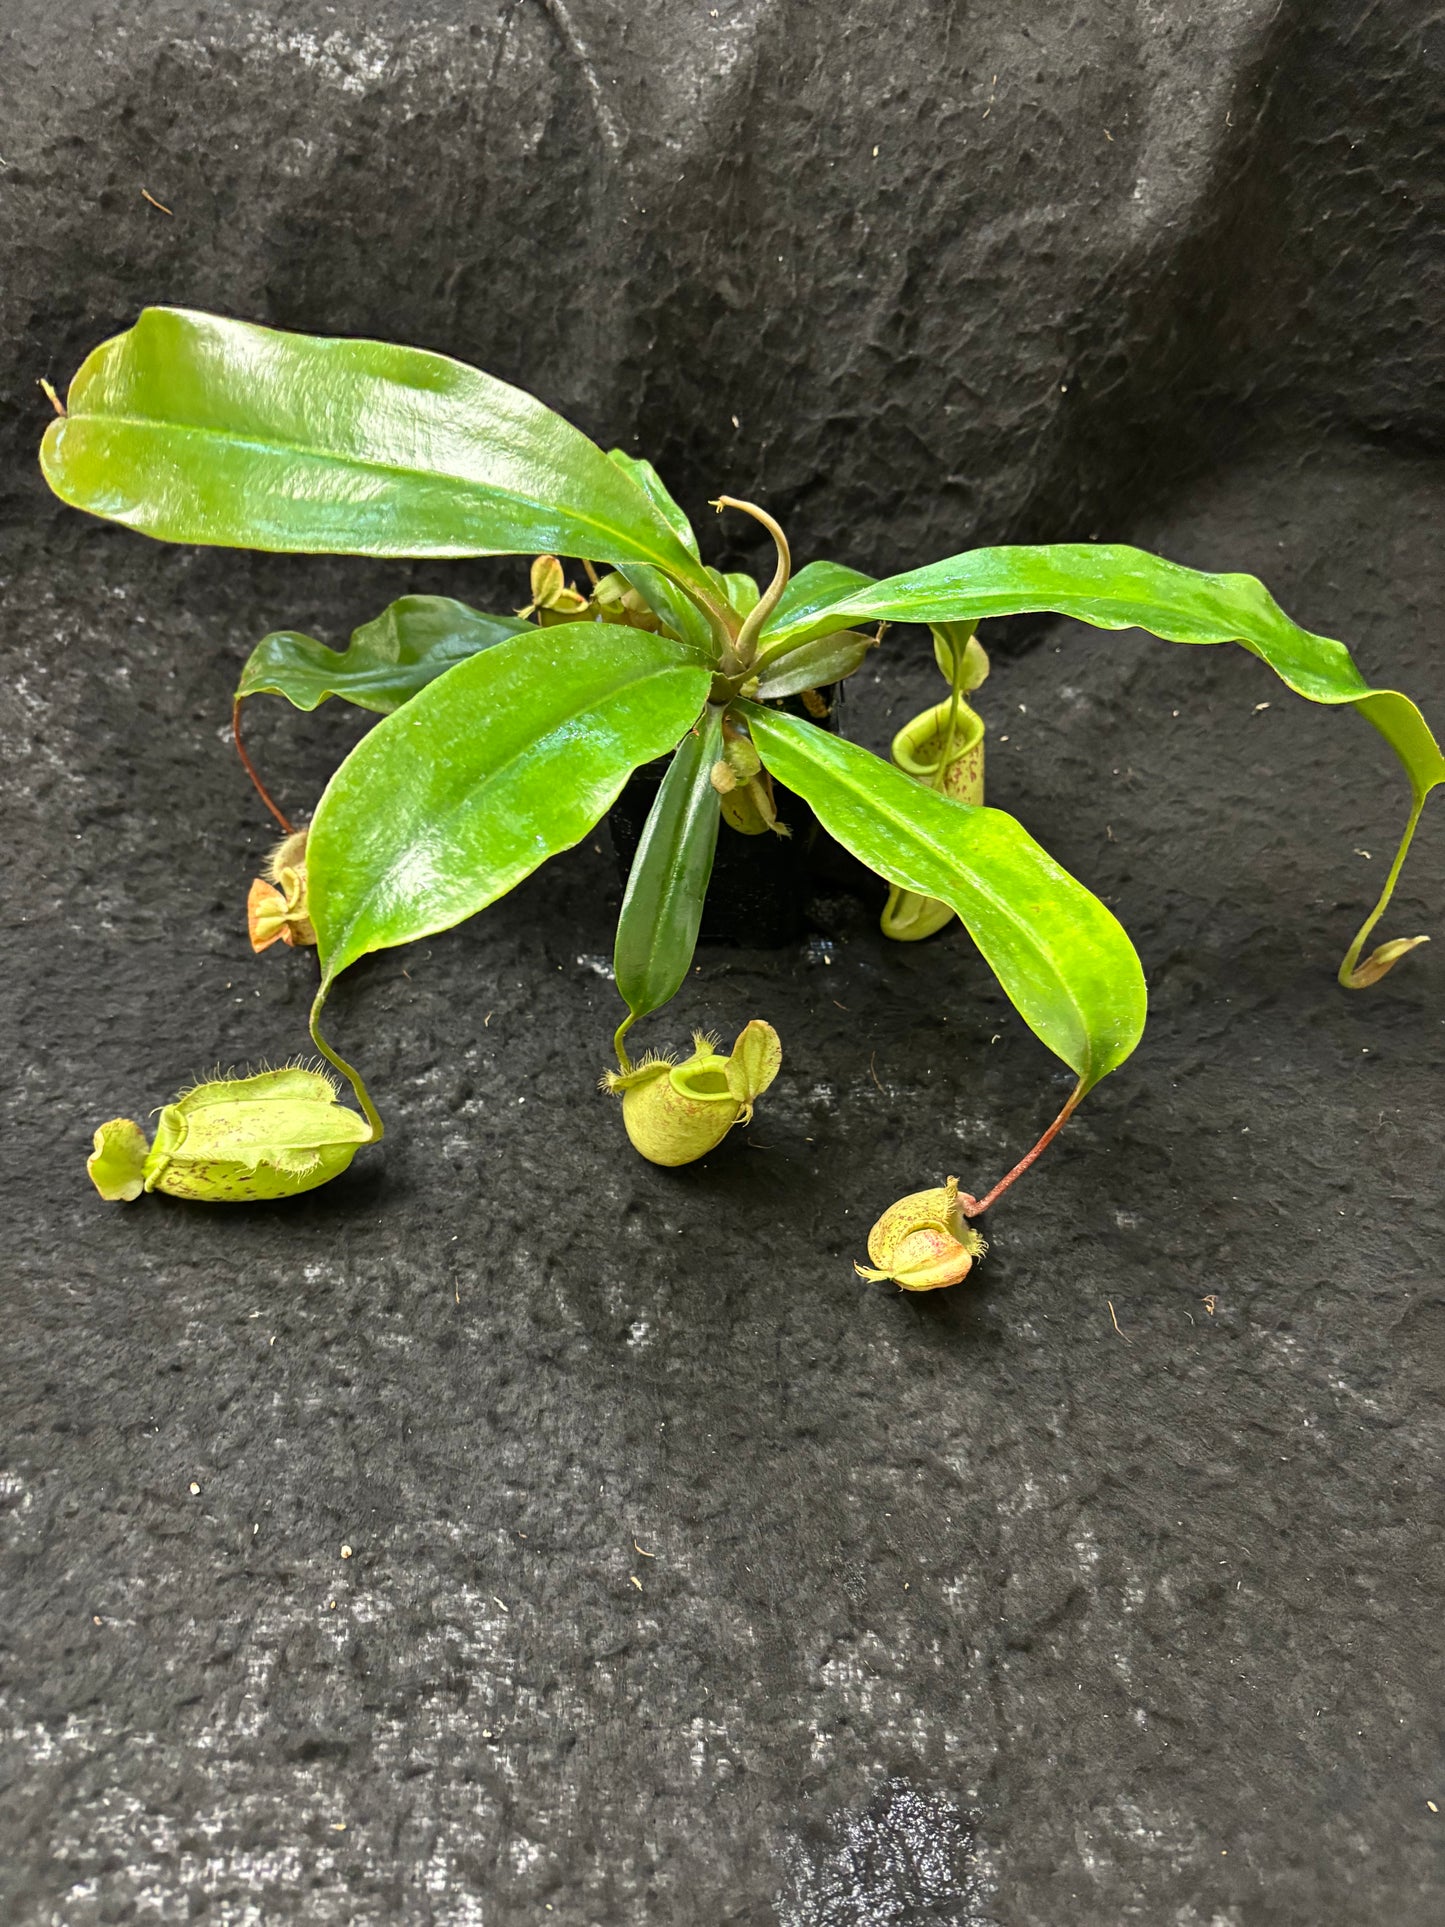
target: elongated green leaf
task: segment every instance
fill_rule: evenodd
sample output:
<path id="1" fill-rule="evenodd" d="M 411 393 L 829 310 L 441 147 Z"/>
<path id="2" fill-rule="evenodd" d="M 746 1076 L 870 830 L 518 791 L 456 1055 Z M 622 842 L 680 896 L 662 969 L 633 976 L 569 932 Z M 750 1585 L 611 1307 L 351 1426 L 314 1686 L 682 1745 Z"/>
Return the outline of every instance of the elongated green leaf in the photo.
<path id="1" fill-rule="evenodd" d="M 676 994 L 691 966 L 718 835 L 720 798 L 709 777 L 722 752 L 722 710 L 710 704 L 701 720 L 677 748 L 648 817 L 631 870 L 617 929 L 614 962 L 617 987 L 634 1020 L 660 1008 Z"/>
<path id="2" fill-rule="evenodd" d="M 833 623 L 825 629 L 808 629 L 806 641 L 796 646 L 790 639 L 794 629 L 847 595 L 866 590 L 874 579 L 841 564 L 821 560 L 807 565 L 791 578 L 760 636 L 758 663 L 763 678 L 758 693 L 771 699 L 850 674 L 863 661 L 863 653 L 855 653 L 854 644 L 862 639 L 853 629 Z M 837 661 L 832 676 L 818 676 L 816 666 Z M 782 640 L 774 642 L 772 632 L 782 623 Z"/>
<path id="3" fill-rule="evenodd" d="M 69 389 L 66 416 L 50 424 L 41 449 L 41 465 L 53 490 L 71 504 L 164 540 L 274 550 L 401 556 L 460 556 L 512 552 L 551 552 L 654 565 L 714 595 L 705 573 L 646 494 L 579 431 L 523 391 L 441 355 L 382 343 L 289 334 L 187 310 L 156 308 L 90 354 Z"/>
<path id="4" fill-rule="evenodd" d="M 947 903 L 957 913 L 1017 1009 L 1039 1038 L 1079 1076 L 1082 1093 L 1125 1060 L 1143 1033 L 1147 996 L 1140 962 L 1126 933 L 1110 911 L 1047 854 L 1012 817 L 996 809 L 967 806 L 923 787 L 871 754 L 798 719 L 753 705 L 740 705 L 765 765 L 778 780 L 809 802 L 826 830 L 896 887 Z"/>
<path id="5" fill-rule="evenodd" d="M 1413 808 L 1383 894 L 1345 956 L 1339 979 L 1347 988 L 1365 988 L 1424 938 L 1392 940 L 1359 965 L 1360 947 L 1384 913 L 1426 796 L 1445 780 L 1445 757 L 1416 704 L 1399 691 L 1370 687 L 1342 643 L 1307 631 L 1288 618 L 1256 577 L 1198 572 L 1124 545 L 1072 545 L 979 549 L 847 593 L 824 608 L 778 609 L 762 637 L 762 656 L 777 669 L 794 649 L 845 621 L 879 619 L 936 624 L 1027 612 L 1058 612 L 1106 629 L 1142 628 L 1165 639 L 1194 645 L 1236 641 L 1272 668 L 1289 688 L 1317 703 L 1354 706 L 1395 750 L 1411 784 Z"/>
<path id="6" fill-rule="evenodd" d="M 349 648 L 340 652 L 298 632 L 274 632 L 262 639 L 246 663 L 236 692 L 238 699 L 269 692 L 308 712 L 333 695 L 368 710 L 387 715 L 457 663 L 533 626 L 517 617 L 486 615 L 448 597 L 419 595 L 400 598 L 375 619 L 353 631 Z"/>
<path id="7" fill-rule="evenodd" d="M 764 667 L 756 694 L 761 699 L 775 700 L 811 688 L 823 687 L 842 680 L 856 671 L 876 644 L 875 636 L 857 631 L 841 630 L 812 640 L 789 652 L 771 668 Z"/>
<path id="8" fill-rule="evenodd" d="M 614 625 L 568 624 L 519 635 L 457 665 L 376 726 L 341 765 L 319 803 L 307 847 L 309 910 L 318 938 L 324 986 L 360 956 L 451 927 L 501 896 L 549 857 L 579 841 L 610 807 L 633 769 L 672 748 L 696 720 L 706 700 L 710 672 L 670 639 Z"/>
<path id="9" fill-rule="evenodd" d="M 1123 545 L 1068 544 L 980 549 L 846 593 L 823 608 L 779 609 L 763 633 L 763 648 L 770 654 L 782 644 L 795 646 L 840 624 L 865 620 L 935 623 L 1031 612 L 1058 612 L 1106 629 L 1141 627 L 1167 640 L 1198 645 L 1235 640 L 1270 666 L 1295 692 L 1323 704 L 1355 704 L 1397 751 L 1419 796 L 1445 779 L 1445 759 L 1415 704 L 1398 692 L 1370 688 L 1342 643 L 1303 630 L 1288 618 L 1258 580 L 1248 575 L 1203 573 Z"/>

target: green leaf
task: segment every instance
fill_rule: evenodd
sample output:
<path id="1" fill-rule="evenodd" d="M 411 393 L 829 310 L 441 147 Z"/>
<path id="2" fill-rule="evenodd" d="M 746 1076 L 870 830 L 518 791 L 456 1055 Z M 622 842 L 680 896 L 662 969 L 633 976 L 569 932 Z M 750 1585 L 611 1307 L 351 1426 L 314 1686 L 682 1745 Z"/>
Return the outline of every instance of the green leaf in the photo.
<path id="1" fill-rule="evenodd" d="M 1398 692 L 1371 689 L 1342 643 L 1305 631 L 1288 618 L 1259 581 L 1249 575 L 1202 573 L 1123 545 L 1068 544 L 980 549 L 847 593 L 825 607 L 776 613 L 764 636 L 770 651 L 782 642 L 795 646 L 842 623 L 878 619 L 929 624 L 1031 612 L 1058 612 L 1108 630 L 1140 627 L 1168 640 L 1194 645 L 1235 640 L 1270 666 L 1295 692 L 1323 704 L 1355 704 L 1395 748 L 1420 795 L 1445 779 L 1445 759 L 1415 705 Z"/>
<path id="2" fill-rule="evenodd" d="M 724 573 L 720 579 L 732 608 L 741 616 L 746 617 L 758 603 L 761 594 L 757 580 L 749 574 L 741 572 Z"/>
<path id="3" fill-rule="evenodd" d="M 788 715 L 740 704 L 765 765 L 776 778 L 810 804 L 825 829 L 891 884 L 946 903 L 957 913 L 1022 1017 L 1046 1045 L 1079 1075 L 1081 1094 L 1127 1058 L 1143 1033 L 1147 996 L 1140 962 L 1126 933 L 1110 911 L 1047 854 L 1013 817 L 995 809 L 965 805 L 923 787 L 864 750 Z"/>
<path id="4" fill-rule="evenodd" d="M 689 519 L 667 489 L 654 466 L 645 459 L 633 456 L 618 447 L 608 451 L 608 459 L 615 464 L 640 488 L 663 518 L 684 548 L 695 558 L 699 558 L 698 541 Z"/>
<path id="5" fill-rule="evenodd" d="M 376 342 L 289 334 L 192 311 L 156 308 L 90 354 L 70 387 L 66 415 L 51 424 L 42 442 L 41 466 L 54 492 L 73 505 L 165 540 L 273 550 L 400 556 L 462 556 L 514 552 L 558 553 L 659 567 L 716 599 L 705 572 L 645 492 L 579 431 L 525 392 L 442 355 Z"/>
<path id="6" fill-rule="evenodd" d="M 631 870 L 617 929 L 614 962 L 617 989 L 629 1007 L 630 1017 L 619 1032 L 619 1040 L 632 1021 L 658 1010 L 678 992 L 692 962 L 718 835 L 720 798 L 709 777 L 722 754 L 722 709 L 710 704 L 699 723 L 677 748 L 648 817 Z"/>
<path id="7" fill-rule="evenodd" d="M 356 629 L 346 651 L 337 651 L 299 632 L 274 632 L 261 640 L 246 663 L 235 695 L 240 699 L 267 692 L 283 697 L 300 710 L 311 711 L 333 695 L 385 716 L 457 663 L 533 626 L 519 618 L 482 614 L 449 597 L 418 595 L 399 598 L 378 617 Z"/>
<path id="8" fill-rule="evenodd" d="M 676 635 L 693 646 L 715 656 L 714 634 L 707 618 L 694 601 L 674 585 L 660 569 L 635 564 L 622 565 L 621 572 Z M 627 474 L 644 493 L 690 555 L 696 559 L 699 554 L 697 538 L 687 517 L 668 491 L 651 463 L 614 447 L 607 458 Z"/>
<path id="9" fill-rule="evenodd" d="M 875 636 L 855 631 L 841 630 L 811 641 L 790 652 L 770 668 L 764 667 L 756 694 L 760 700 L 775 700 L 807 689 L 824 687 L 843 680 L 855 672 L 876 645 Z"/>
<path id="10" fill-rule="evenodd" d="M 810 563 L 792 576 L 762 632 L 761 645 L 766 650 L 777 636 L 786 639 L 796 630 L 805 626 L 821 610 L 829 608 L 848 596 L 867 589 L 875 579 L 842 564 L 824 560 Z M 833 629 L 850 627 L 848 623 L 833 623 Z"/>
<path id="11" fill-rule="evenodd" d="M 609 809 L 632 770 L 672 748 L 696 720 L 708 696 L 709 672 L 672 640 L 619 626 L 583 623 L 530 631 L 460 663 L 375 727 L 343 762 L 321 799 L 307 839 L 308 903 L 318 940 L 324 987 L 360 956 L 449 928 L 499 898 L 549 857 L 579 841 Z"/>
<path id="12" fill-rule="evenodd" d="M 1195 571 L 1124 545 L 1067 544 L 980 549 L 845 593 L 825 607 L 779 608 L 764 635 L 767 659 L 786 660 L 788 652 L 843 622 L 880 619 L 935 624 L 1030 612 L 1058 612 L 1108 630 L 1139 627 L 1170 641 L 1203 645 L 1235 640 L 1274 670 L 1287 687 L 1315 702 L 1356 707 L 1394 749 L 1412 786 L 1413 809 L 1387 887 L 1341 965 L 1340 980 L 1356 989 L 1376 980 L 1403 952 L 1397 939 L 1356 968 L 1361 946 L 1386 907 L 1424 800 L 1445 778 L 1445 757 L 1416 704 L 1400 692 L 1367 685 L 1343 643 L 1306 631 L 1288 618 L 1256 577 Z"/>
<path id="13" fill-rule="evenodd" d="M 862 637 L 850 627 L 833 624 L 822 630 L 810 630 L 808 640 L 797 646 L 787 640 L 792 630 L 846 595 L 866 590 L 873 578 L 840 564 L 822 560 L 807 565 L 791 578 L 759 637 L 758 666 L 763 677 L 757 694 L 771 700 L 844 678 L 858 668 L 874 639 Z M 779 623 L 783 625 L 783 640 L 774 640 Z"/>

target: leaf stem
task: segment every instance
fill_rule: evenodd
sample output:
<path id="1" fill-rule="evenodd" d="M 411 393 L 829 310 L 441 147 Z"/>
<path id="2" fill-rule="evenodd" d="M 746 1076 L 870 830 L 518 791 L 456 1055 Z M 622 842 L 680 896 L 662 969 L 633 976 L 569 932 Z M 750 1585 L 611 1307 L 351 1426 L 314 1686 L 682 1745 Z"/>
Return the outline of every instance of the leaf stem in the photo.
<path id="1" fill-rule="evenodd" d="M 1364 945 L 1389 904 L 1423 810 L 1427 792 L 1417 791 L 1406 826 L 1380 895 L 1372 911 L 1358 931 L 1341 964 L 1338 974 L 1338 982 L 1347 989 L 1362 989 L 1377 981 L 1405 950 L 1429 939 L 1423 937 L 1407 940 L 1395 940 L 1400 946 L 1385 944 L 1357 971 L 1360 954 Z"/>
<path id="2" fill-rule="evenodd" d="M 950 634 L 949 643 L 953 666 L 949 714 L 941 756 L 930 783 L 934 789 L 944 792 L 956 737 L 962 698 L 962 685 L 967 656 L 967 645 L 978 626 L 975 622 L 969 627 L 968 634 L 959 640 Z"/>
<path id="3" fill-rule="evenodd" d="M 615 1031 L 613 1045 L 623 1075 L 629 1074 L 634 1068 L 625 1047 L 624 1040 L 627 1033 L 636 1020 L 637 1013 L 630 1010 L 627 1015 Z"/>
<path id="4" fill-rule="evenodd" d="M 777 553 L 777 562 L 773 579 L 743 623 L 733 642 L 733 651 L 741 668 L 746 669 L 753 667 L 758 636 L 787 586 L 791 572 L 790 548 L 782 528 L 770 514 L 753 504 L 723 494 L 711 504 L 720 512 L 727 507 L 736 508 L 761 524 L 772 535 Z"/>
<path id="5" fill-rule="evenodd" d="M 981 1201 L 966 1194 L 960 1194 L 959 1202 L 963 1215 L 969 1218 L 980 1216 L 990 1208 L 1035 1161 L 1061 1130 L 1086 1093 L 1082 1078 L 1065 1103 L 1059 1114 L 1031 1149 Z"/>
<path id="6" fill-rule="evenodd" d="M 359 1073 L 329 1046 L 320 1032 L 319 1019 L 330 989 L 330 980 L 323 980 L 318 990 L 310 1011 L 309 1022 L 310 1035 L 315 1046 L 325 1059 L 347 1079 L 372 1132 L 371 1143 L 379 1142 L 384 1134 L 384 1126 Z"/>
<path id="7" fill-rule="evenodd" d="M 243 767 L 261 800 L 287 836 L 295 833 L 295 827 L 271 797 L 261 780 L 243 743 L 240 726 L 240 718 L 243 699 L 239 694 L 233 701 L 232 728 L 234 746 Z"/>

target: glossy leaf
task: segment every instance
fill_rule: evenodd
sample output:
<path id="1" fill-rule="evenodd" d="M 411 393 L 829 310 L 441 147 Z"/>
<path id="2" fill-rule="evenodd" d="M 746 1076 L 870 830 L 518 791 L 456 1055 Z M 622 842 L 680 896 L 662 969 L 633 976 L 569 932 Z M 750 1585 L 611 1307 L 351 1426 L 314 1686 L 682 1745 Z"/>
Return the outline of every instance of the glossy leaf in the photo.
<path id="1" fill-rule="evenodd" d="M 1355 706 L 1395 750 L 1411 784 L 1414 807 L 1384 893 L 1347 953 L 1339 978 L 1350 989 L 1375 981 L 1418 940 L 1392 940 L 1359 966 L 1359 951 L 1387 905 L 1426 796 L 1445 780 L 1445 757 L 1416 704 L 1398 691 L 1371 688 L 1342 643 L 1307 631 L 1289 619 L 1256 577 L 1195 571 L 1123 545 L 1068 544 L 980 549 L 849 592 L 823 608 L 779 609 L 764 633 L 763 653 L 779 665 L 797 648 L 841 622 L 878 619 L 935 624 L 1030 612 L 1058 612 L 1106 629 L 1140 627 L 1168 640 L 1195 645 L 1235 640 L 1270 667 L 1291 690 L 1321 704 Z"/>
<path id="2" fill-rule="evenodd" d="M 608 450 L 608 459 L 621 469 L 649 499 L 682 545 L 695 558 L 699 557 L 698 540 L 689 519 L 667 489 L 656 469 L 648 460 L 630 455 L 619 447 Z"/>
<path id="3" fill-rule="evenodd" d="M 617 929 L 614 957 L 616 984 L 634 1020 L 659 1009 L 675 995 L 691 967 L 718 835 L 720 797 L 710 780 L 712 768 L 722 757 L 722 710 L 710 704 L 697 726 L 683 738 L 660 785 L 632 866 Z"/>
<path id="4" fill-rule="evenodd" d="M 274 632 L 262 639 L 246 663 L 236 693 L 238 699 L 264 693 L 279 695 L 306 712 L 334 695 L 367 710 L 387 715 L 457 663 L 516 634 L 531 632 L 532 625 L 516 617 L 486 615 L 448 597 L 421 595 L 400 598 L 375 619 L 353 631 L 349 648 L 340 652 L 298 632 Z"/>
<path id="5" fill-rule="evenodd" d="M 740 705 L 765 765 L 776 779 L 809 802 L 825 830 L 893 885 L 946 903 L 957 913 L 1017 1009 L 1041 1040 L 1079 1075 L 1081 1094 L 1127 1058 L 1143 1032 L 1147 996 L 1140 962 L 1125 931 L 1107 908 L 1050 857 L 1013 818 L 996 809 L 967 806 L 921 786 L 866 751 L 800 720 L 753 705 Z"/>
<path id="6" fill-rule="evenodd" d="M 756 693 L 760 699 L 775 700 L 812 688 L 825 687 L 845 679 L 856 671 L 876 645 L 876 636 L 856 631 L 841 630 L 813 640 L 790 652 L 772 667 L 763 670 Z"/>
<path id="7" fill-rule="evenodd" d="M 504 894 L 548 858 L 580 840 L 610 807 L 633 769 L 672 748 L 695 722 L 706 700 L 710 675 L 678 644 L 666 638 L 614 625 L 571 624 L 519 635 L 458 665 L 376 726 L 342 764 L 321 798 L 308 840 L 309 907 L 320 950 L 324 986 L 362 955 L 449 928 Z"/>
<path id="8" fill-rule="evenodd" d="M 980 549 L 849 592 L 822 608 L 779 609 L 764 633 L 764 647 L 770 652 L 786 642 L 791 648 L 842 623 L 877 619 L 928 624 L 1031 612 L 1058 612 L 1106 629 L 1143 628 L 1165 639 L 1194 645 L 1236 641 L 1269 665 L 1292 690 L 1319 703 L 1356 705 L 1395 748 L 1419 794 L 1445 779 L 1445 759 L 1415 705 L 1398 692 L 1374 690 L 1363 679 L 1343 643 L 1304 631 L 1287 617 L 1260 582 L 1249 575 L 1202 573 L 1123 545 L 1068 544 Z"/>
<path id="9" fill-rule="evenodd" d="M 830 608 L 848 596 L 866 590 L 875 579 L 843 564 L 824 560 L 810 563 L 792 576 L 762 633 L 762 648 L 769 649 L 775 637 L 786 640 L 796 631 L 804 627 L 822 610 Z M 834 629 L 852 626 L 844 622 L 831 624 Z"/>
<path id="10" fill-rule="evenodd" d="M 758 603 L 761 593 L 758 582 L 752 575 L 741 572 L 723 573 L 720 579 L 730 605 L 738 615 L 746 617 Z"/>
<path id="11" fill-rule="evenodd" d="M 400 556 L 460 556 L 513 552 L 557 553 L 656 566 L 715 594 L 701 566 L 643 490 L 579 431 L 525 392 L 444 356 L 391 344 L 285 333 L 187 310 L 156 308 L 90 354 L 70 387 L 66 414 L 49 425 L 40 454 L 45 477 L 62 500 L 163 540 L 272 550 Z"/>
<path id="12" fill-rule="evenodd" d="M 659 569 L 639 564 L 623 564 L 621 572 L 677 636 L 699 649 L 714 654 L 714 632 L 704 612 Z M 652 464 L 614 447 L 607 455 L 646 495 L 691 557 L 698 558 L 698 541 L 688 518 L 667 490 Z"/>

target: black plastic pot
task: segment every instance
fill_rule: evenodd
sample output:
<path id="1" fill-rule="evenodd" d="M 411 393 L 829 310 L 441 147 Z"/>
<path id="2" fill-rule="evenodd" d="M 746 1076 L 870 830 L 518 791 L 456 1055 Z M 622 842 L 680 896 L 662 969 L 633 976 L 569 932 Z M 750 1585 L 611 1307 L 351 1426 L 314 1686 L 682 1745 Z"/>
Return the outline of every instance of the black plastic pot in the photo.
<path id="1" fill-rule="evenodd" d="M 777 948 L 800 940 L 812 927 L 807 907 L 826 877 L 835 884 L 845 854 L 822 829 L 810 807 L 796 795 L 775 784 L 774 797 L 778 815 L 791 834 L 746 836 L 722 822 L 700 933 L 705 941 Z M 624 886 L 668 761 L 660 759 L 635 772 L 610 813 L 608 823 Z M 830 710 L 819 726 L 838 733 L 843 686 L 835 685 L 821 691 Z M 807 715 L 800 700 L 790 698 L 780 706 L 794 714 Z"/>

